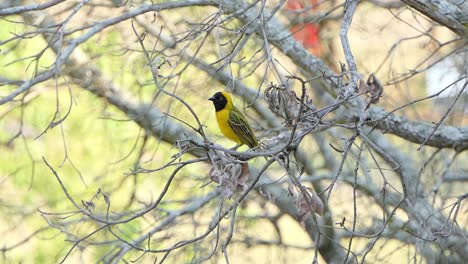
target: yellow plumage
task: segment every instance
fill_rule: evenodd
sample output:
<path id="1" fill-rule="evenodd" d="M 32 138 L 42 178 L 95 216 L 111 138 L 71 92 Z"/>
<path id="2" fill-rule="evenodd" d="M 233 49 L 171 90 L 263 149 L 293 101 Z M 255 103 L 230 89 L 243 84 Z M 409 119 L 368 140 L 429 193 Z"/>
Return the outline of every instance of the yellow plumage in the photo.
<path id="1" fill-rule="evenodd" d="M 231 97 L 229 93 L 223 92 L 218 92 L 208 99 L 212 101 L 215 107 L 218 125 L 221 131 L 226 137 L 239 144 L 245 144 L 252 148 L 257 146 L 258 142 L 251 128 L 246 119 L 240 111 L 233 105 Z"/>

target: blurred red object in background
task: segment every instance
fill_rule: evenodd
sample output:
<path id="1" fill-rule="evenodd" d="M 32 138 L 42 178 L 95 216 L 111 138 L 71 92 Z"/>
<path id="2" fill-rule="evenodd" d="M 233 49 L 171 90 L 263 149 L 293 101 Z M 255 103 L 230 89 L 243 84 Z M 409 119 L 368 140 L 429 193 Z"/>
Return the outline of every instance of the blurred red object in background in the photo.
<path id="1" fill-rule="evenodd" d="M 321 46 L 319 35 L 320 31 L 320 26 L 317 24 L 309 22 L 303 23 L 298 23 L 294 25 L 289 29 L 291 33 L 293 33 L 294 38 L 298 41 L 315 56 L 320 56 L 322 51 Z M 297 15 L 300 16 L 306 16 L 306 14 L 317 10 L 317 4 L 318 0 L 309 0 L 310 6 L 304 9 L 306 7 L 305 3 L 308 0 L 288 0 L 286 6 L 287 10 L 296 11 L 302 12 Z"/>

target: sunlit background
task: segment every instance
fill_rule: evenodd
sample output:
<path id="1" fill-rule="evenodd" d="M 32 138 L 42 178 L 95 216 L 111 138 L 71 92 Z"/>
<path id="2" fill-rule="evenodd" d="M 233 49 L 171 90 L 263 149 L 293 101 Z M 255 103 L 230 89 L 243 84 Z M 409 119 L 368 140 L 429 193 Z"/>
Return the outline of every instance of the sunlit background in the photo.
<path id="1" fill-rule="evenodd" d="M 212 74 L 197 67 L 191 56 L 241 82 L 259 95 L 255 100 L 264 105 L 262 94 L 268 84 L 281 82 L 288 75 L 303 75 L 304 70 L 270 43 L 267 47 L 263 38 L 254 34 L 248 38 L 238 38 L 244 24 L 219 11 L 216 6 L 180 8 L 146 13 L 108 27 L 78 46 L 56 76 L 37 84 L 11 101 L 0 106 L 0 226 L 1 263 L 58 263 L 66 257 L 65 263 L 91 263 L 107 260 L 129 241 L 134 241 L 165 219 L 170 213 L 184 208 L 187 204 L 216 190 L 218 184 L 210 180 L 210 163 L 195 163 L 178 171 L 160 205 L 145 215 L 130 222 L 113 226 L 80 240 L 102 226 L 80 213 L 67 197 L 57 178 L 44 160 L 54 169 L 71 197 L 81 206 L 101 217 L 133 214 L 150 205 L 160 194 L 176 166 L 169 166 L 153 171 L 174 160 L 181 147 L 141 127 L 126 113 L 93 91 L 96 85 L 89 74 L 78 77 L 72 74 L 86 67 L 98 72 L 100 85 L 116 90 L 122 98 L 135 105 L 152 105 L 162 113 L 162 117 L 194 133 L 198 125 L 193 115 L 184 104 L 161 92 L 165 90 L 183 99 L 198 117 L 209 141 L 230 149 L 234 144 L 221 135 L 216 123 L 212 103 L 206 99 L 219 90 L 233 91 L 233 85 L 222 85 Z M 440 121 L 461 89 L 465 90 L 443 124 L 460 127 L 467 125 L 467 94 L 462 81 L 448 89 L 439 96 L 415 103 L 411 102 L 437 93 L 462 76 L 466 79 L 466 54 L 455 51 L 460 44 L 455 34 L 405 6 L 389 9 L 377 6 L 370 1 L 359 3 L 348 35 L 359 73 L 364 81 L 373 72 L 384 85 L 383 95 L 376 107 L 382 107 L 388 112 L 408 104 L 394 113 L 415 120 L 436 123 Z M 129 1 L 118 7 L 111 1 L 67 1 L 44 10 L 0 17 L 0 84 L 0 100 L 19 87 L 9 80 L 27 80 L 53 68 L 57 55 L 49 41 L 62 30 L 67 33 L 59 45 L 65 50 L 69 41 L 86 33 L 95 23 L 130 12 L 142 4 L 138 1 Z M 251 191 L 237 209 L 235 230 L 228 249 L 230 263 L 312 263 L 316 246 L 297 219 L 283 212 L 260 191 Z M 431 202 L 445 217 L 451 214 L 452 205 L 466 190 L 466 181 L 442 181 L 448 171 L 467 173 L 466 152 L 456 154 L 453 150 L 425 147 L 416 152 L 418 145 L 386 133 L 392 145 L 415 160 L 420 171 L 420 182 Z M 227 209 L 235 200 L 218 196 L 193 213 L 178 218 L 140 245 L 145 248 L 166 248 L 204 233 L 222 204 Z M 339 36 L 343 8 L 338 8 L 319 21 L 309 51 L 322 59 L 334 72 L 341 72 L 340 63 L 346 63 Z M 230 231 L 232 212 L 221 223 L 218 229 L 203 240 L 173 251 L 165 260 L 169 263 L 224 263 L 223 244 Z M 321 183 L 325 188 L 335 176 L 321 150 L 320 143 L 341 149 L 352 131 L 335 128 L 304 140 L 301 144 L 314 175 L 304 175 L 304 185 L 310 186 L 315 177 L 323 176 Z M 417 239 L 403 242 L 386 235 L 393 230 L 386 230 L 366 257 L 366 263 L 389 263 L 423 262 Z M 332 226 L 318 220 L 320 228 L 342 232 L 351 227 L 353 216 L 353 175 L 346 174 L 336 182 L 326 209 L 334 213 Z M 402 194 L 402 187 L 399 179 L 387 163 L 378 168 L 374 152 L 361 153 L 368 163 L 361 166 L 360 181 L 372 181 L 376 186 Z M 356 196 L 358 215 L 356 229 L 376 233 L 383 222 L 383 211 L 368 194 L 358 189 Z M 242 97 L 234 96 L 234 102 L 248 118 L 260 141 L 275 140 L 276 132 Z M 302 6 L 318 5 L 300 13 L 288 0 L 274 16 L 288 26 L 292 17 L 324 12 L 340 4 L 334 1 L 315 2 L 301 1 Z M 164 255 L 133 250 L 123 258 L 128 262 L 147 263 L 160 262 Z M 275 163 L 265 172 L 289 194 L 287 172 Z M 365 252 L 373 239 L 353 238 L 351 250 L 357 254 Z M 466 231 L 468 216 L 466 203 L 462 203 L 458 213 L 458 227 Z M 150 54 L 159 74 L 158 83 L 153 80 L 150 66 L 137 35 Z M 358 152 L 352 152 L 345 162 L 346 171 L 353 172 Z M 308 87 L 309 95 L 319 108 L 326 104 Z M 294 33 L 308 28 L 305 21 L 291 31 L 298 41 L 306 41 Z M 266 159 L 259 157 L 249 161 L 251 167 L 261 168 Z M 407 213 L 398 209 L 395 214 L 401 222 L 408 219 Z M 239 45 L 244 46 L 233 58 L 223 59 Z M 290 86 L 300 94 L 300 82 L 289 81 Z M 349 237 L 343 236 L 338 242 L 347 250 Z M 271 55 L 277 72 L 265 63 Z M 176 161 L 188 161 L 196 157 L 186 154 Z M 462 58 L 462 69 L 450 66 Z M 173 47 L 162 38 L 180 41 Z M 452 53 L 436 67 L 426 68 Z M 332 150 L 332 154 L 340 162 L 341 154 Z M 268 1 L 267 7 L 276 7 L 279 3 Z M 65 21 L 64 27 L 50 26 Z M 386 184 L 381 175 L 381 168 L 385 172 Z M 361 140 L 354 145 L 363 147 Z"/>

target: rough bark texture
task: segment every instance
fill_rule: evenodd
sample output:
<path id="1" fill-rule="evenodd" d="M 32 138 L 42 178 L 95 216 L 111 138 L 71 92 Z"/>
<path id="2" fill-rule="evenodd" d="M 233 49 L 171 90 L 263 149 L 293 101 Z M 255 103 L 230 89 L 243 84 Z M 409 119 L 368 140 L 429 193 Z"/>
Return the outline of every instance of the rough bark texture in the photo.
<path id="1" fill-rule="evenodd" d="M 454 32 L 462 37 L 468 37 L 468 5 L 466 1 L 459 1 L 439 0 L 435 1 L 431 0 L 402 0 L 403 2 L 440 24 L 445 26 L 450 29 Z"/>

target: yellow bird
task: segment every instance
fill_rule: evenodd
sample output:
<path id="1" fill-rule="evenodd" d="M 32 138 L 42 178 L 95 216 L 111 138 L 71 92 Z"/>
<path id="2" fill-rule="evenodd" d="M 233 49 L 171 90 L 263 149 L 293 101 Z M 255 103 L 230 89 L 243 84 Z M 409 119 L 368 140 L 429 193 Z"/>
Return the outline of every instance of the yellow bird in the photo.
<path id="1" fill-rule="evenodd" d="M 218 92 L 208 99 L 214 102 L 213 103 L 216 111 L 216 116 L 219 127 L 221 131 L 226 137 L 239 144 L 245 144 L 252 148 L 258 146 L 258 142 L 251 128 L 246 119 L 240 111 L 233 105 L 230 93 L 224 92 Z"/>

